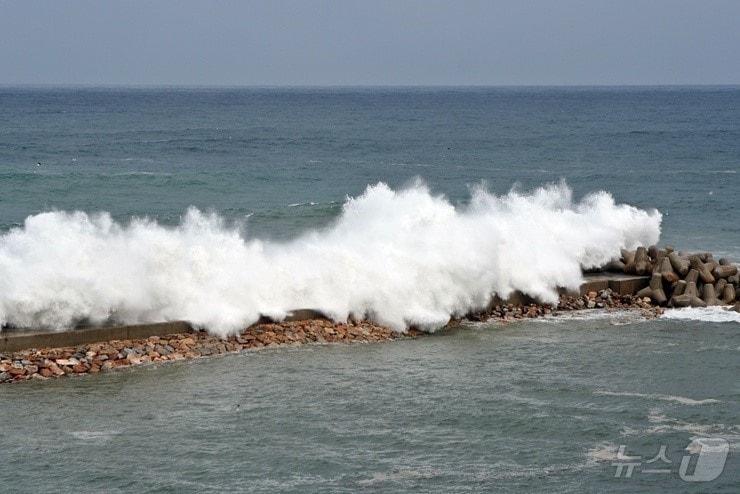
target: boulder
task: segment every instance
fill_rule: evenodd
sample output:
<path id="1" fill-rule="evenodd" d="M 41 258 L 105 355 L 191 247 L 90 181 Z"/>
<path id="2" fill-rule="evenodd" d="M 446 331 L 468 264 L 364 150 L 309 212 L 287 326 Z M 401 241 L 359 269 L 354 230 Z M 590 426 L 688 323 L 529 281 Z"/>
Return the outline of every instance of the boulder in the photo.
<path id="1" fill-rule="evenodd" d="M 736 312 L 740 313 L 740 301 L 736 303 L 732 309 L 733 310 Z"/>
<path id="2" fill-rule="evenodd" d="M 729 258 L 724 258 L 724 257 L 719 259 L 719 264 L 724 266 L 725 265 L 731 265 L 732 263 Z"/>

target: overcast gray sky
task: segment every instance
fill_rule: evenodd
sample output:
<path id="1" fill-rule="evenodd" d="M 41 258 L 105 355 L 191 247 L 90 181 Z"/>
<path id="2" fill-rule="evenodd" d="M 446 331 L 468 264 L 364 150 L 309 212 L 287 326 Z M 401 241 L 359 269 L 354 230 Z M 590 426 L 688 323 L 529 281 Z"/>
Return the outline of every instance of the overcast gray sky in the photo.
<path id="1" fill-rule="evenodd" d="M 0 0 L 0 84 L 154 84 L 215 85 L 522 85 L 575 84 L 740 84 L 740 0 L 611 0 L 391 1 L 145 1 Z"/>

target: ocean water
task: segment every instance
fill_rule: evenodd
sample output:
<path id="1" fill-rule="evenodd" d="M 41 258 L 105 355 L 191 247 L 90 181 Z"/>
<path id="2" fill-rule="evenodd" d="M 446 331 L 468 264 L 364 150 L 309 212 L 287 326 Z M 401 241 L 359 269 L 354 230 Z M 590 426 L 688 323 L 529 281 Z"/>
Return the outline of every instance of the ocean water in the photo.
<path id="1" fill-rule="evenodd" d="M 740 88 L 722 88 L 274 89 L 1 89 L 0 94 L 0 229 L 0 324 L 13 327 L 64 329 L 79 323 L 130 323 L 185 319 L 223 335 L 267 315 L 279 317 L 296 308 L 316 308 L 338 319 L 367 316 L 401 330 L 410 325 L 432 329 L 485 304 L 492 291 L 504 297 L 514 289 L 551 301 L 557 286 L 578 286 L 581 267 L 602 264 L 625 248 L 658 241 L 740 257 L 740 230 L 736 216 L 740 146 Z"/>
<path id="2" fill-rule="evenodd" d="M 8 493 L 74 489 L 110 492 L 534 492 L 737 492 L 739 475 L 740 409 L 738 323 L 646 322 L 625 317 L 615 318 L 524 322 L 503 327 L 482 325 L 466 330 L 389 343 L 304 347 L 261 351 L 78 378 L 1 386 L 0 399 L 4 418 L 0 430 L 0 483 Z M 699 453 L 689 445 L 701 437 L 722 438 L 730 449 L 722 475 L 710 482 L 686 482 L 679 473 L 682 457 L 691 457 L 691 475 Z M 630 478 L 616 477 L 619 446 L 630 456 L 643 457 Z M 649 463 L 659 452 L 665 445 L 667 461 Z M 668 469 L 669 473 L 646 473 L 650 469 Z"/>
<path id="3" fill-rule="evenodd" d="M 556 285 L 577 285 L 581 266 L 599 264 L 626 246 L 657 241 L 740 259 L 740 224 L 737 220 L 740 186 L 740 87 L 592 88 L 304 88 L 286 89 L 6 88 L 0 88 L 0 323 L 20 327 L 64 328 L 81 321 L 186 319 L 225 334 L 263 314 L 278 316 L 293 308 L 318 307 L 338 318 L 359 313 L 401 329 L 411 323 L 434 329 L 449 317 L 483 304 L 490 293 L 520 289 L 547 299 Z M 0 407 L 6 418 L 0 428 L 0 484 L 15 493 L 89 485 L 91 490 L 319 492 L 390 491 L 622 491 L 731 492 L 737 488 L 739 319 L 714 311 L 688 311 L 647 323 L 622 314 L 486 327 L 387 344 L 272 350 L 84 378 L 1 387 Z M 682 456 L 696 454 L 700 437 L 723 438 L 731 449 L 724 473 L 710 484 L 686 482 L 677 474 Z M 663 444 L 671 461 L 670 473 L 615 478 L 618 446 L 650 460 Z"/>
<path id="4" fill-rule="evenodd" d="M 506 193 L 515 183 L 525 190 L 564 178 L 579 197 L 596 190 L 610 191 L 617 201 L 664 212 L 663 241 L 686 247 L 740 255 L 740 228 L 736 220 L 737 193 L 740 188 L 740 87 L 670 87 L 666 88 L 609 88 L 165 89 L 0 88 L 0 229 L 21 225 L 28 215 L 51 210 L 109 211 L 115 219 L 126 222 L 133 216 L 147 216 L 165 224 L 177 224 L 189 206 L 212 210 L 229 219 L 249 219 L 249 231 L 262 238 L 286 238 L 313 227 L 322 226 L 338 215 L 347 196 L 358 196 L 369 185 L 382 181 L 397 190 L 420 176 L 434 192 L 446 195 L 454 204 L 469 200 L 469 187 L 485 181 L 494 193 Z"/>

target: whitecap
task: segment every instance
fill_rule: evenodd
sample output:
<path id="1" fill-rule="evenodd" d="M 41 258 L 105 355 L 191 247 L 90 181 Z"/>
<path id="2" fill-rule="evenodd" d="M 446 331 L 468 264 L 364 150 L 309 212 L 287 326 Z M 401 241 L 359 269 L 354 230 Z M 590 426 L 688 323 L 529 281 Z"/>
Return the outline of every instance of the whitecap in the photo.
<path id="1" fill-rule="evenodd" d="M 736 322 L 740 323 L 740 313 L 734 311 L 727 307 L 721 306 L 711 306 L 703 308 L 691 308 L 669 309 L 664 312 L 661 319 L 674 320 L 714 322 L 720 323 L 727 322 Z"/>
<path id="2" fill-rule="evenodd" d="M 595 395 L 632 397 L 649 399 L 674 402 L 690 406 L 713 404 L 720 403 L 720 400 L 713 399 L 711 398 L 698 400 L 682 396 L 658 394 L 649 394 L 633 392 L 619 392 L 604 390 L 593 391 Z"/>

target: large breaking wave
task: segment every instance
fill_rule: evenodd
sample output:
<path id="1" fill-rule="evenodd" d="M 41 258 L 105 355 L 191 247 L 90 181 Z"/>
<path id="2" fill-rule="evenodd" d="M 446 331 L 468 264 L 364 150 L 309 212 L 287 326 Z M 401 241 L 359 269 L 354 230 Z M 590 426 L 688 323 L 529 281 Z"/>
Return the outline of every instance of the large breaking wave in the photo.
<path id="1" fill-rule="evenodd" d="M 443 196 L 433 194 L 421 182 L 397 191 L 380 182 L 345 203 L 341 214 L 331 226 L 282 243 L 250 238 L 247 227 L 230 226 L 217 215 L 189 209 L 178 227 L 166 227 L 139 217 L 120 225 L 106 213 L 91 215 L 81 212 L 48 212 L 28 217 L 22 226 L 0 236 L 0 324 L 18 327 L 66 328 L 80 321 L 134 323 L 184 319 L 224 336 L 256 321 L 262 315 L 278 318 L 297 308 L 315 308 L 337 320 L 365 316 L 399 330 L 415 325 L 430 330 L 445 324 L 451 317 L 484 307 L 494 293 L 504 298 L 516 289 L 546 302 L 556 301 L 556 287 L 576 288 L 581 282 L 581 269 L 601 265 L 619 254 L 619 249 L 656 243 L 660 233 L 661 214 L 616 203 L 608 192 L 596 192 L 575 203 L 570 189 L 564 183 L 497 196 L 480 187 L 473 190 L 469 205 L 456 207 Z"/>

